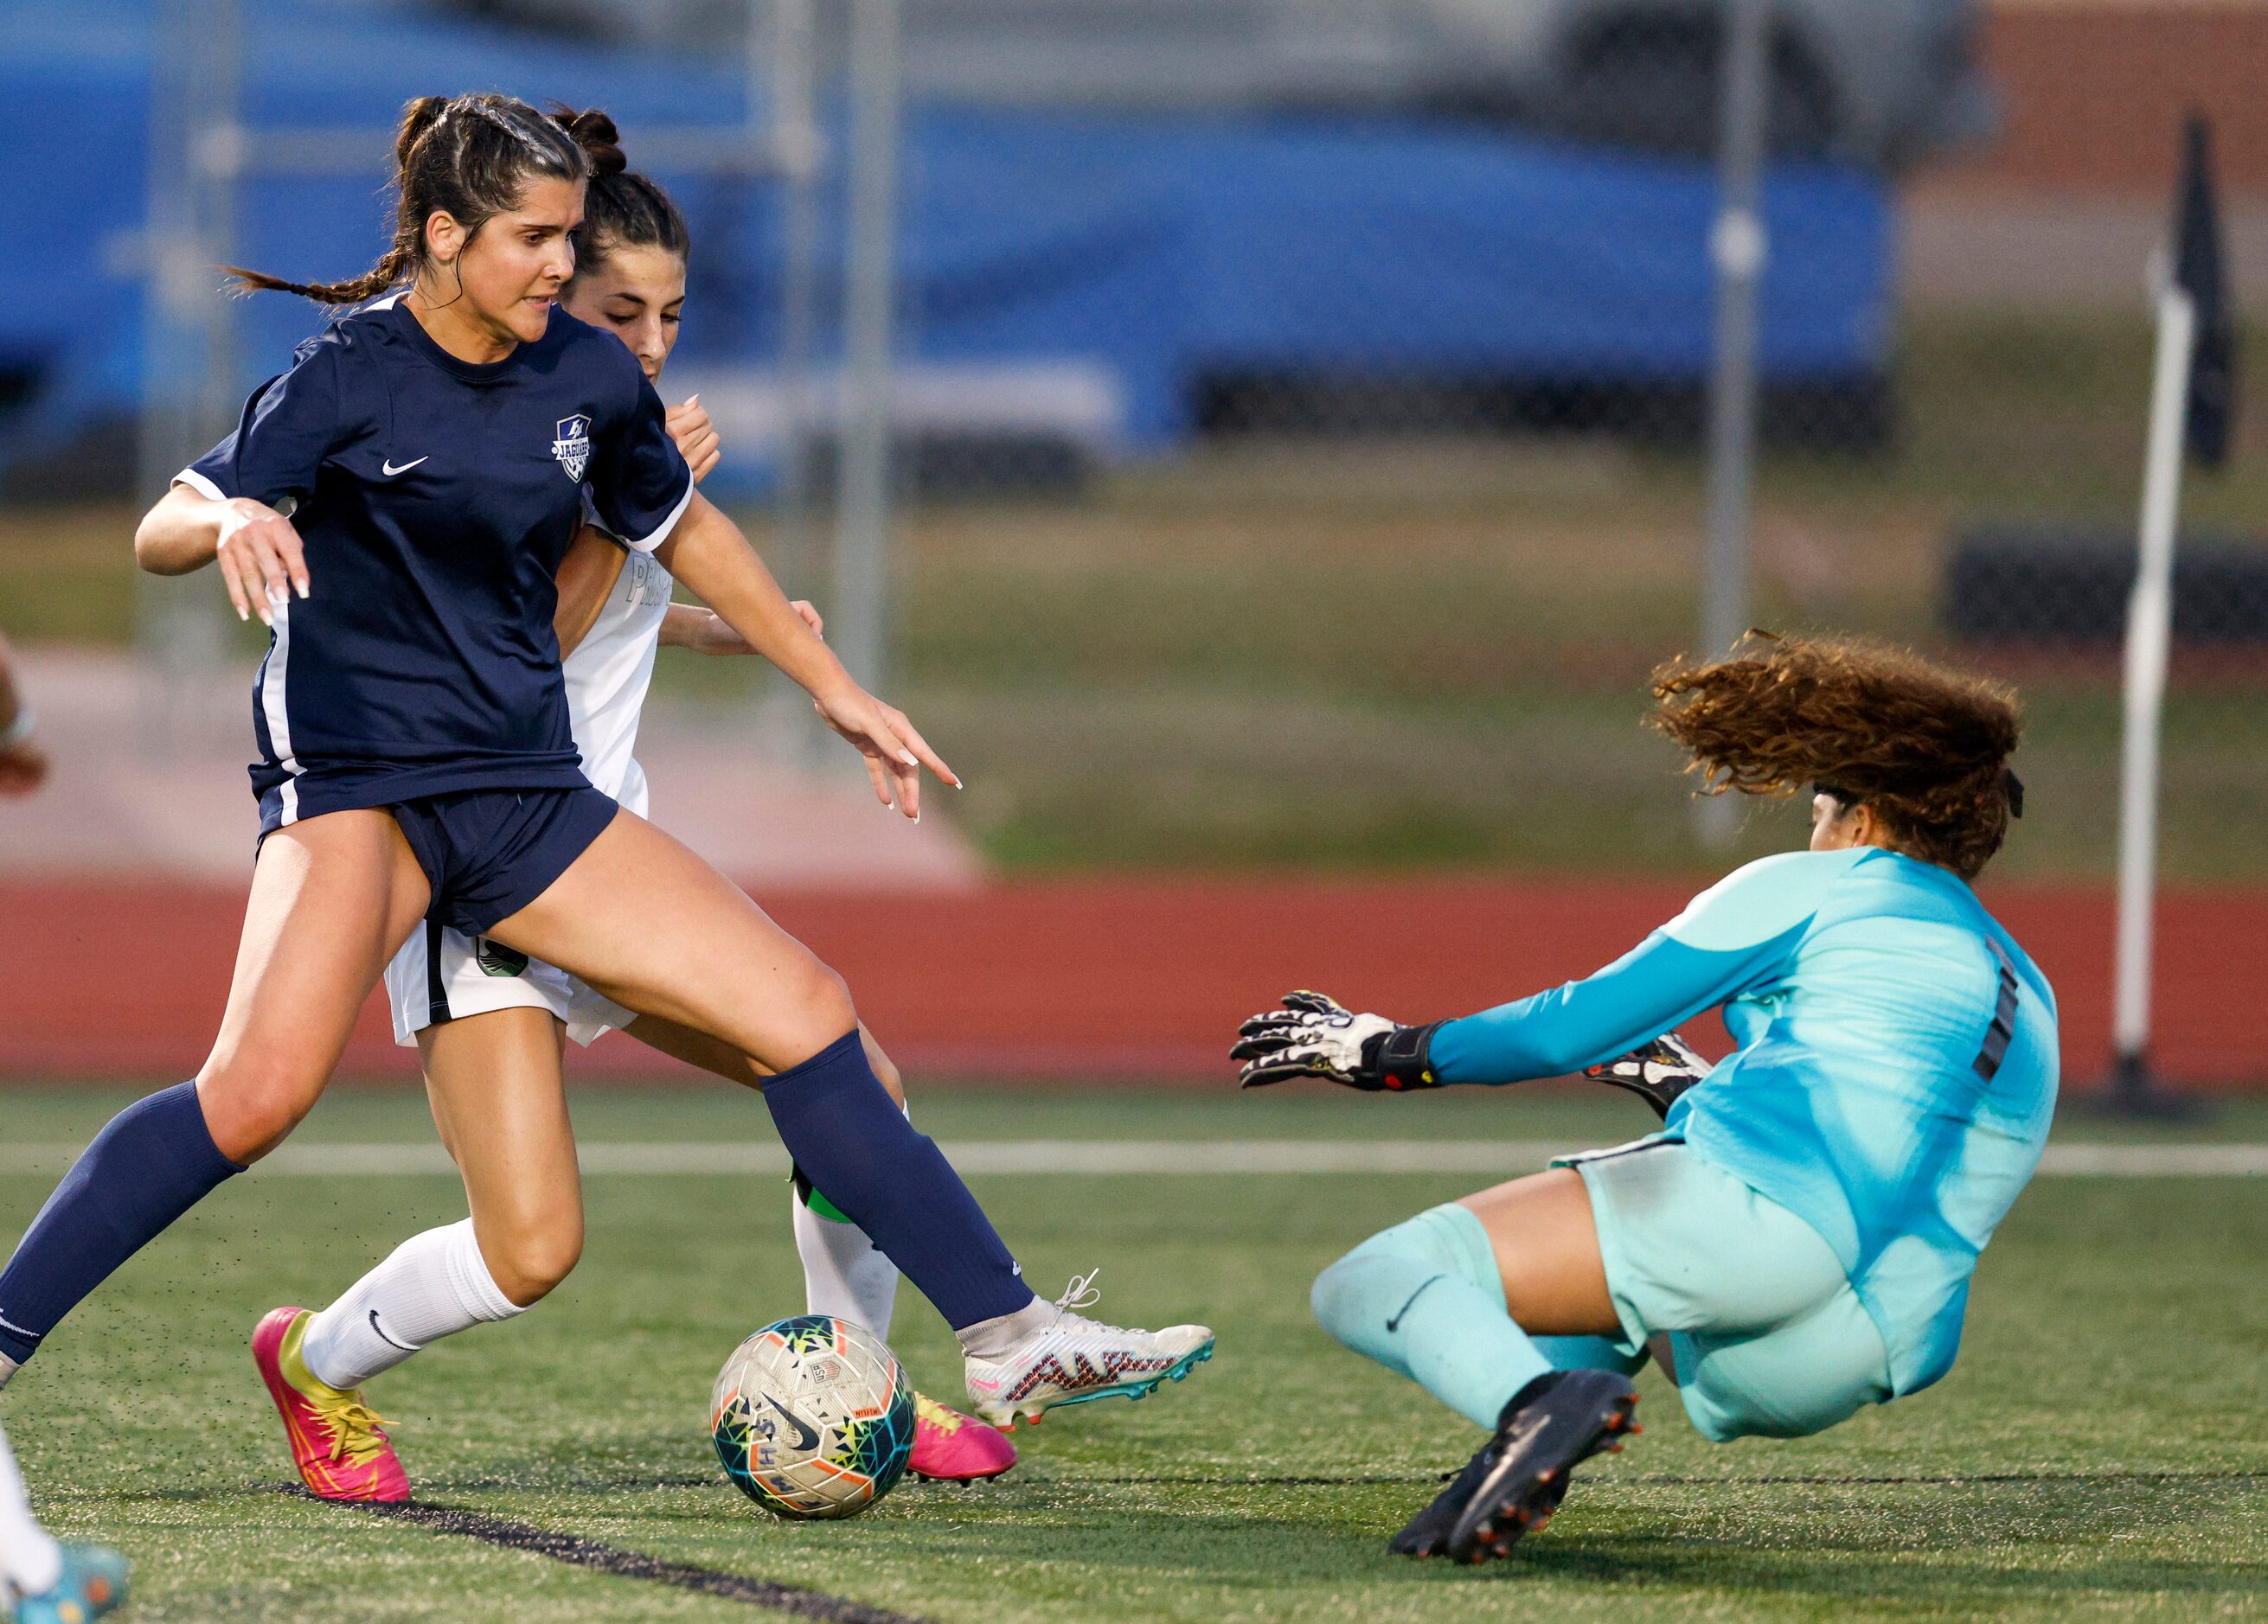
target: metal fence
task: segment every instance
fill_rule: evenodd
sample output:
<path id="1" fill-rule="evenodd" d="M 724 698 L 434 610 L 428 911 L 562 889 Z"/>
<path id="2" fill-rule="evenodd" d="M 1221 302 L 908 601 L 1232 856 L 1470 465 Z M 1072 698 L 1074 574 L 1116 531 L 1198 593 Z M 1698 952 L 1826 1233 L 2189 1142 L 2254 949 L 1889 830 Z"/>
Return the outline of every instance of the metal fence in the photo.
<path id="1" fill-rule="evenodd" d="M 2047 190 L 1994 178 L 1998 136 L 1976 112 L 1986 66 L 1888 7 L 1864 47 L 1806 30 L 1836 8 L 1732 4 L 1690 29 L 1604 28 L 1567 41 L 1559 106 L 1155 108 L 1135 97 L 913 106 L 902 273 L 895 670 L 973 771 L 964 811 L 995 853 L 1013 863 L 1493 863 L 1675 870 L 1797 839 L 1789 814 L 1697 826 L 1638 717 L 1646 670 L 1673 651 L 1721 645 L 1745 625 L 1868 633 L 1940 651 L 2015 680 L 2028 702 L 2029 811 L 1999 872 L 2099 885 L 2115 866 L 2120 672 L 2151 379 L 2147 247 L 2168 226 L 2183 103 L 2221 88 L 2154 81 L 2147 54 L 2121 65 L 2134 138 L 2162 148 L 2161 187 L 2074 173 Z M 2172 884 L 2258 883 L 2268 810 L 2268 636 L 2258 364 L 2248 365 L 2231 468 L 2191 481 L 2165 753 L 2163 864 Z M 1001 187 L 1071 202 L 1027 222 L 973 195 L 935 118 L 994 139 Z M 1901 258 L 1910 239 L 1979 223 L 2017 244 L 1970 280 Z M 983 348 L 982 321 L 1024 306 L 1063 330 L 1055 353 Z M 2073 293 L 2063 246 L 2107 210 L 2097 285 Z M 974 209 L 978 246 L 944 252 L 942 215 Z M 1085 365 L 1099 413 L 1059 375 Z M 1756 30 L 1745 59 L 1718 22 Z M 986 416 L 1023 388 L 1014 425 Z"/>
<path id="2" fill-rule="evenodd" d="M 1697 824 L 1638 716 L 1651 665 L 1751 625 L 1866 632 L 1936 649 L 2009 675 L 2027 696 L 2029 810 L 2001 872 L 2095 885 L 2115 860 L 2119 644 L 2139 498 L 2152 341 L 2144 276 L 2169 193 L 2136 185 L 2135 143 L 2158 144 L 2169 190 L 2182 105 L 2232 95 L 2198 56 L 2113 48 L 2081 63 L 2130 134 L 2119 143 L 2042 136 L 2021 53 L 1994 55 L 1995 13 L 1956 6 L 1732 0 L 1682 12 L 1566 1 L 1518 29 L 1417 0 L 1226 0 L 1211 8 L 931 0 L 758 0 L 747 6 L 627 7 L 622 27 L 747 65 L 747 121 L 738 131 L 625 128 L 626 145 L 693 205 L 696 292 L 674 387 L 703 390 L 742 482 L 719 485 L 795 587 L 819 598 L 850 662 L 909 705 L 971 777 L 957 813 L 1004 866 L 1502 864 L 1598 871 L 1682 870 L 1793 839 L 1788 816 Z M 2268 618 L 2257 349 L 2247 354 L 2231 468 L 2192 481 L 2184 521 L 2161 828 L 2166 875 L 2176 885 L 2259 884 L 2268 800 Z M 239 377 L 204 271 L 225 247 L 228 186 L 311 150 L 214 111 L 254 43 L 210 0 L 169 0 L 180 73 L 159 84 L 151 202 L 153 256 L 149 469 L 159 474 L 234 409 Z M 203 596 L 187 617 L 145 599 L 144 633 L 172 658 L 214 640 Z M 2241 276 L 2268 190 L 2258 153 L 2231 146 Z M 493 11 L 583 38 L 607 7 L 525 1 Z M 2062 173 L 1994 173 L 2004 151 L 2058 153 Z"/>

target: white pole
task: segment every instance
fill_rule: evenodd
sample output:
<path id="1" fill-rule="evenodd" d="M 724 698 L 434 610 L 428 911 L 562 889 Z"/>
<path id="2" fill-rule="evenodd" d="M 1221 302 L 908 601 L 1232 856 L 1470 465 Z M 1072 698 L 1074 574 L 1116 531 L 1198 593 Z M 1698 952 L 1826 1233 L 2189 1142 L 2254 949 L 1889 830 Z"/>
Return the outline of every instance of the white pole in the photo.
<path id="1" fill-rule="evenodd" d="M 2158 342 L 2139 532 L 2139 559 L 2129 610 L 2124 659 L 2114 1025 L 2117 1088 L 2138 1093 L 2146 1090 L 2146 1052 L 2150 1032 L 2152 944 L 2161 725 L 2172 628 L 2172 579 L 2187 395 L 2197 323 L 2194 302 L 2186 291 L 2170 283 L 2161 293 Z"/>
<path id="2" fill-rule="evenodd" d="M 1749 542 L 1758 414 L 1758 291 L 1768 246 L 1760 194 L 1767 119 L 1767 0 L 1726 0 L 1718 162 L 1719 208 L 1710 245 L 1716 278 L 1715 353 L 1707 404 L 1707 544 L 1696 658 L 1711 660 L 1724 656 L 1749 627 Z M 1705 845 L 1719 849 L 1730 845 L 1739 831 L 1735 797 L 1728 794 L 1696 802 L 1696 833 Z"/>
<path id="3" fill-rule="evenodd" d="M 899 0 L 852 0 L 850 55 L 850 238 L 846 262 L 844 404 L 839 437 L 837 530 L 835 580 L 839 630 L 835 644 L 850 672 L 872 690 L 885 683 L 890 508 L 889 474 L 899 127 Z"/>

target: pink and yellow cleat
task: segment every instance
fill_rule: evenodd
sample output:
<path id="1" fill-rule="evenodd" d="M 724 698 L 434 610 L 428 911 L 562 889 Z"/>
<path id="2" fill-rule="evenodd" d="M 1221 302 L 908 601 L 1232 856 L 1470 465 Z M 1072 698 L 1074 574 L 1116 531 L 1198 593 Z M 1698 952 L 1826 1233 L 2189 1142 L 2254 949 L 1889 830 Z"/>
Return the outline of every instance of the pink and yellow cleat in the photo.
<path id="1" fill-rule="evenodd" d="M 311 1373 L 301 1355 L 301 1340 L 313 1312 L 296 1307 L 279 1307 L 262 1318 L 252 1338 L 253 1358 L 284 1421 L 295 1465 L 309 1492 L 325 1500 L 396 1503 L 410 1498 L 409 1481 L 379 1418 L 364 1404 L 360 1390 L 342 1391 L 327 1385 Z"/>
<path id="2" fill-rule="evenodd" d="M 1017 1464 L 1017 1452 L 1007 1437 L 992 1427 L 917 1393 L 915 1401 L 917 1422 L 915 1440 L 907 1469 L 924 1480 L 968 1482 L 1002 1475 Z"/>

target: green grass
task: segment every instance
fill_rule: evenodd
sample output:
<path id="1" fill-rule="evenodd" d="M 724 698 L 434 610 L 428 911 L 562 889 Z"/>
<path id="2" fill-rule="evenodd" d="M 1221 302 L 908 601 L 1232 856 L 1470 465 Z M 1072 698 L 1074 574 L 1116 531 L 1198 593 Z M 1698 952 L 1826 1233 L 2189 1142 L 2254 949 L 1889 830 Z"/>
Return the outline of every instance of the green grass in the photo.
<path id="1" fill-rule="evenodd" d="M 1388 1559 L 1381 1542 L 1473 1444 L 1471 1431 L 1418 1390 L 1336 1348 L 1307 1319 L 1307 1281 L 1347 1245 L 1470 1184 L 1457 1177 L 983 1178 L 978 1190 L 1040 1284 L 1101 1263 L 1105 1312 L 1136 1323 L 1203 1316 L 1221 1332 L 1220 1357 L 1154 1401 L 1065 1412 L 1020 1438 L 1025 1463 L 1003 1483 L 965 1491 L 909 1483 L 865 1517 L 837 1526 L 771 1523 L 725 1486 L 702 1433 L 708 1379 L 742 1334 L 801 1303 L 782 1187 L 767 1179 L 604 1176 L 589 1180 L 590 1246 L 581 1270 L 536 1313 L 447 1342 L 372 1388 L 425 1497 L 668 1558 L 812 1587 L 939 1620 L 2197 1618 L 2268 1613 L 2268 1307 L 2251 1281 L 2268 1246 L 2268 1180 L 2042 1179 L 2023 1197 L 1983 1264 L 1960 1366 L 1941 1386 L 1806 1442 L 1711 1446 L 1694 1435 L 1658 1377 L 1644 1378 L 1646 1434 L 1625 1455 L 1587 1469 L 1565 1514 L 1509 1562 L 1474 1574 Z M 282 1443 L 242 1348 L 252 1319 L 276 1301 L 320 1301 L 404 1232 L 462 1214 L 447 1178 L 359 1179 L 334 1185 L 255 1174 L 221 1191 L 82 1309 L 6 1398 L 4 1415 L 48 1516 L 66 1531 L 121 1542 L 137 1561 L 138 1619 L 725 1619 L 748 1610 L 287 1497 Z M 1484 1136 L 1609 1143 L 1647 1125 L 1635 1105 L 1554 1091 L 1413 1099 L 964 1091 L 919 1100 L 923 1125 L 940 1137 Z M 767 1133 L 750 1099 L 724 1090 L 578 1095 L 585 1139 L 734 1139 Z M 310 1140 L 428 1139 L 415 1094 L 338 1091 L 302 1130 Z M 80 1140 L 121 1097 L 17 1091 L 0 1097 L 10 1143 Z M 922 1385 L 954 1392 L 951 1341 L 909 1290 L 893 1339 Z M 2268 1139 L 2268 1108 L 2255 1102 L 2173 1134 Z M 50 1179 L 0 1176 L 0 1237 L 28 1219 Z"/>

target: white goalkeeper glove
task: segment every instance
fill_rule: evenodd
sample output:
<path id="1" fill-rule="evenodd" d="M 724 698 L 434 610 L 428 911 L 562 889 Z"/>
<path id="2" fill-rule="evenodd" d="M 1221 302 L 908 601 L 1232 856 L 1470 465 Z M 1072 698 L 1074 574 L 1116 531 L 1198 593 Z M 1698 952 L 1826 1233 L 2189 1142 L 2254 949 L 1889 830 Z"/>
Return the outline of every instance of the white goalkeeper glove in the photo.
<path id="1" fill-rule="evenodd" d="M 1429 1051 L 1431 1037 L 1440 1023 L 1407 1027 L 1379 1015 L 1353 1012 L 1325 995 L 1302 990 L 1285 995 L 1282 1008 L 1245 1020 L 1229 1057 L 1243 1062 L 1240 1085 L 1248 1088 L 1269 1085 L 1296 1077 L 1318 1077 L 1365 1091 L 1403 1091 L 1440 1086 L 1432 1073 Z"/>

